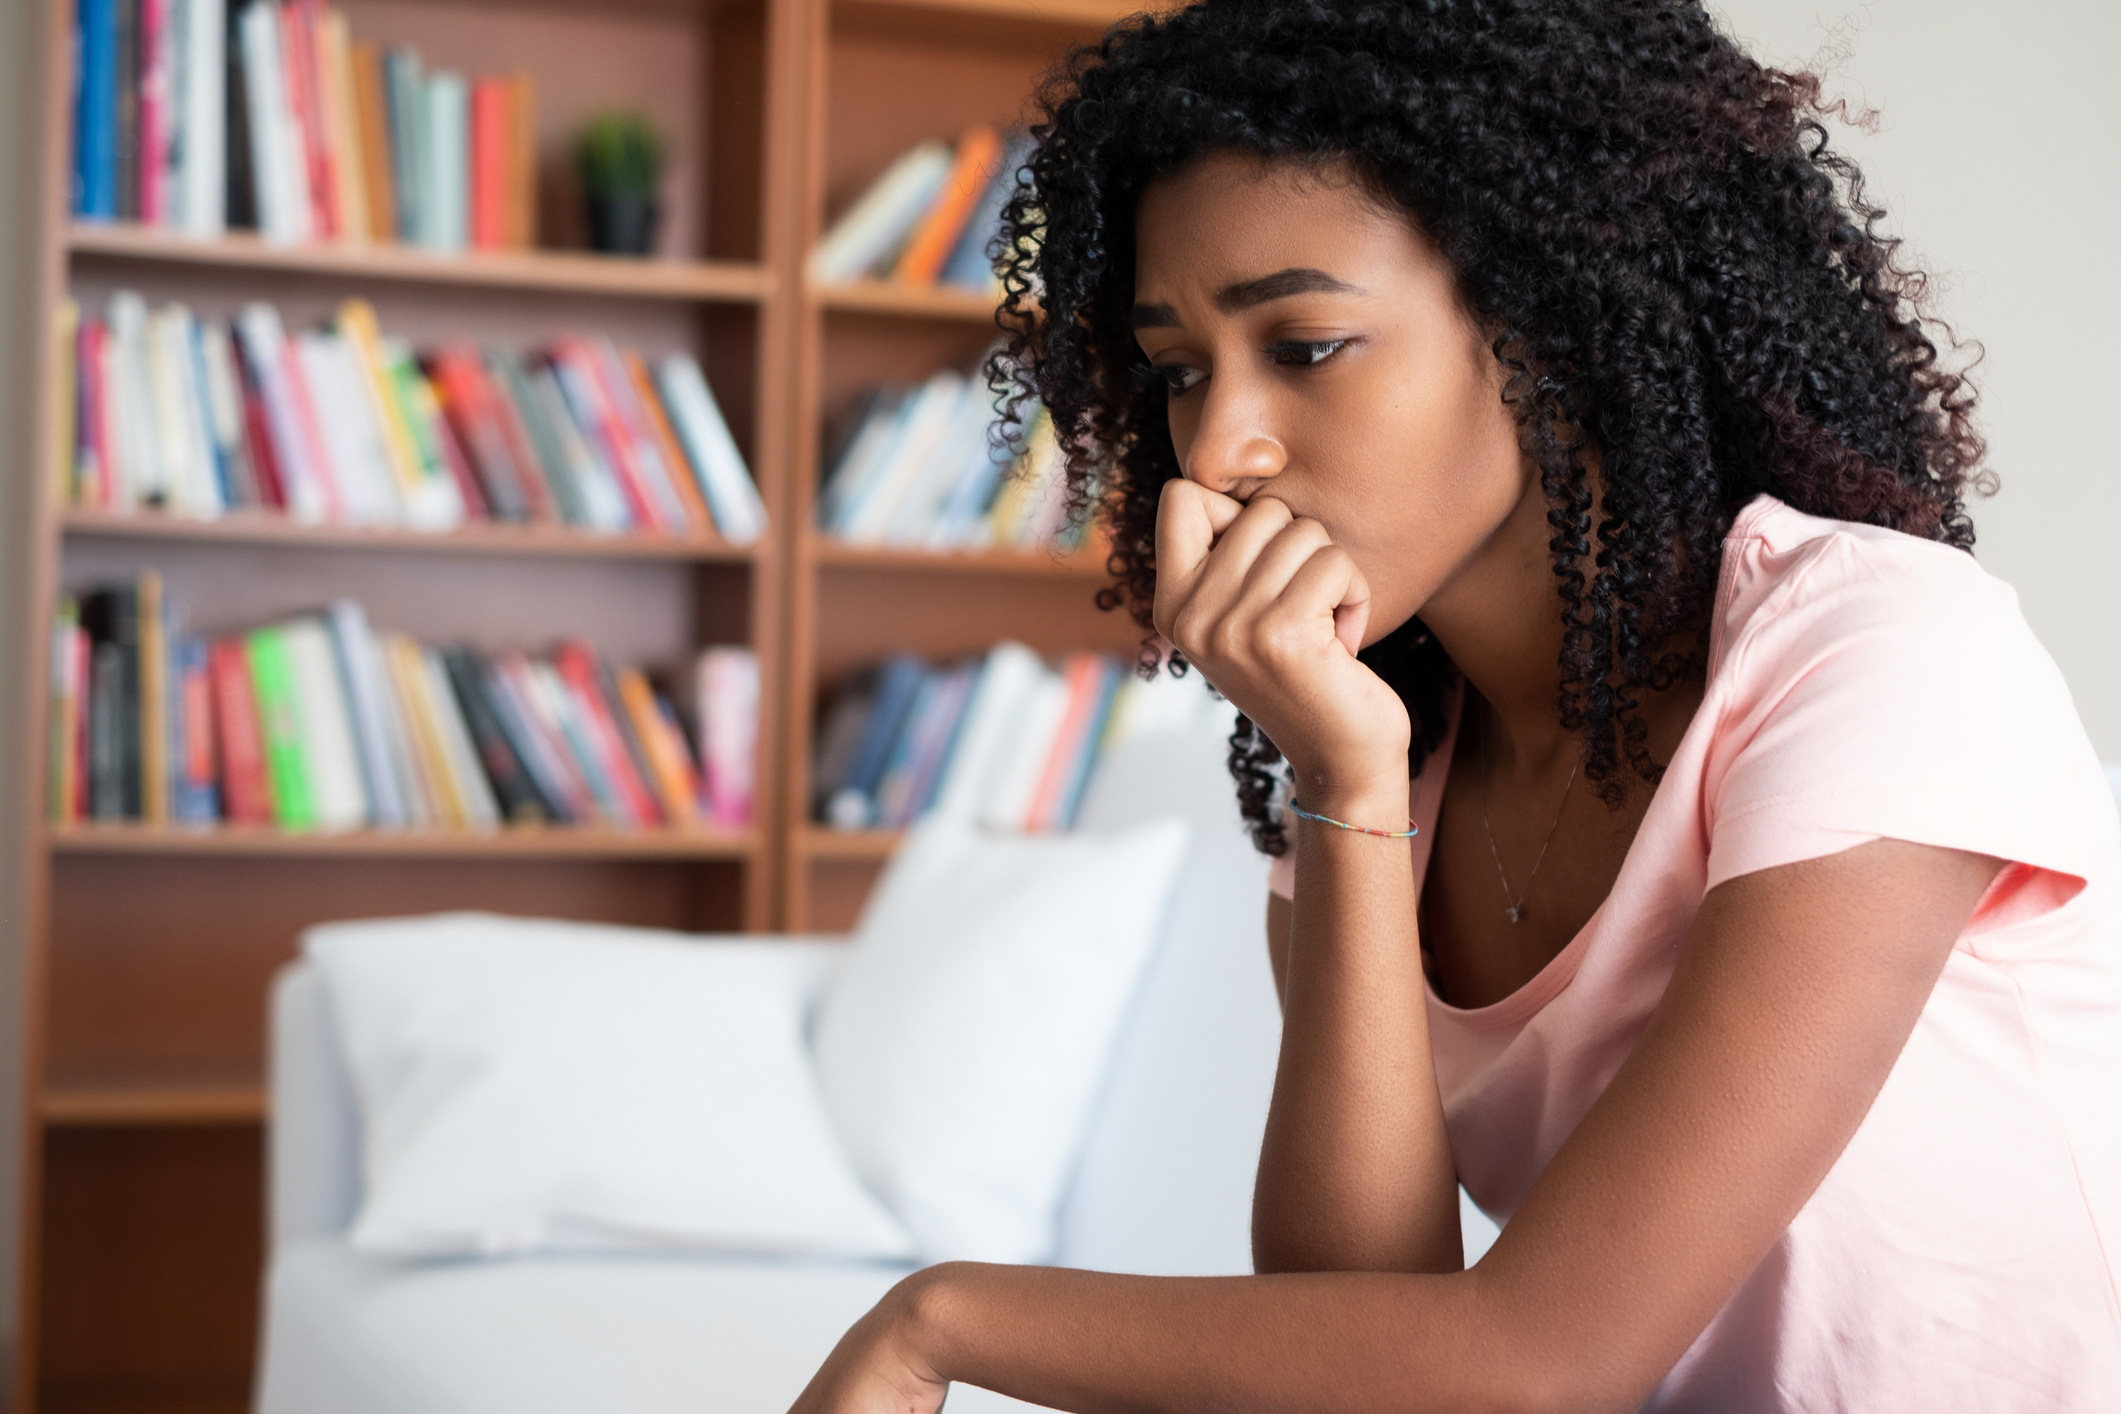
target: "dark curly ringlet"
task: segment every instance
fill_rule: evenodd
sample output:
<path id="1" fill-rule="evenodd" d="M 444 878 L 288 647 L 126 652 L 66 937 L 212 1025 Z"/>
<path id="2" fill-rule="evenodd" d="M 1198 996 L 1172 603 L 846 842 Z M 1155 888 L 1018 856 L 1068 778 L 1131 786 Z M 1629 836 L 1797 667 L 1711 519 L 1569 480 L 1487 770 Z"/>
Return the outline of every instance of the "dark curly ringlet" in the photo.
<path id="1" fill-rule="evenodd" d="M 1806 513 L 1883 526 L 1969 549 L 1968 491 L 1990 491 L 1969 383 L 1942 363 L 1922 303 L 1926 277 L 1901 265 L 1854 164 L 1829 146 L 1817 76 L 1762 67 L 1690 0 L 1209 0 L 1159 17 L 1135 16 L 1075 53 L 1043 86 L 1030 155 L 997 241 L 1008 339 L 988 371 L 999 392 L 1044 401 L 1066 453 L 1076 509 L 1105 519 L 1116 585 L 1100 597 L 1149 628 L 1159 488 L 1180 472 L 1167 426 L 1164 382 L 1148 376 L 1131 328 L 1136 207 L 1148 183 L 1218 149 L 1310 163 L 1348 159 L 1378 199 L 1406 213 L 1446 256 L 1505 373 L 1502 393 L 1545 488 L 1562 647 L 1559 720 L 1583 738 L 1583 774 L 1614 804 L 1627 792 L 1620 765 L 1655 783 L 1637 696 L 1704 672 L 1707 623 L 1724 537 L 1740 507 L 1764 490 Z M 1406 700 L 1415 729 L 1413 765 L 1440 740 L 1454 667 L 1416 619 L 1362 655 Z M 1272 805 L 1278 750 L 1240 717 L 1230 763 L 1256 843 L 1271 854 L 1286 848 Z"/>

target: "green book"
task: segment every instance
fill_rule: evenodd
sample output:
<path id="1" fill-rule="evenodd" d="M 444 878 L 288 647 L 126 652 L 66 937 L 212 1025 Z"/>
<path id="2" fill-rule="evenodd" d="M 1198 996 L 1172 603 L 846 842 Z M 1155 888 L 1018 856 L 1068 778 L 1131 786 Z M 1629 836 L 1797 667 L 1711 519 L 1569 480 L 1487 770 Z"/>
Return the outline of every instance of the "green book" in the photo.
<path id="1" fill-rule="evenodd" d="M 275 820 L 285 830 L 308 830 L 317 827 L 317 811 L 306 764 L 302 738 L 302 723 L 292 661 L 283 632 L 275 627 L 253 631 L 246 640 Z"/>

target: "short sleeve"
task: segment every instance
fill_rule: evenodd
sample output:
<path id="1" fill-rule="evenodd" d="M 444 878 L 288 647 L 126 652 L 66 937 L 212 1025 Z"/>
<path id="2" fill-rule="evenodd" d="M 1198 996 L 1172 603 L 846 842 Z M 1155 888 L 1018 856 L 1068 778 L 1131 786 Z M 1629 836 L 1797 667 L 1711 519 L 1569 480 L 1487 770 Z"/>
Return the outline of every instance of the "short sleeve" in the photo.
<path id="1" fill-rule="evenodd" d="M 1716 671 L 1709 702 L 1720 714 L 1703 777 L 1709 887 L 1747 873 L 1837 852 L 1880 837 L 1989 854 L 2019 866 L 1998 883 L 2050 908 L 2074 896 L 2120 841 L 2110 793 L 2058 670 L 2024 622 L 2013 592 L 1961 552 L 1887 533 L 1851 528 L 1806 543 L 1795 566 L 1751 567 L 1779 583 L 1757 602 Z M 1763 543 L 1731 543 L 1726 552 L 1762 559 L 1777 553 Z"/>

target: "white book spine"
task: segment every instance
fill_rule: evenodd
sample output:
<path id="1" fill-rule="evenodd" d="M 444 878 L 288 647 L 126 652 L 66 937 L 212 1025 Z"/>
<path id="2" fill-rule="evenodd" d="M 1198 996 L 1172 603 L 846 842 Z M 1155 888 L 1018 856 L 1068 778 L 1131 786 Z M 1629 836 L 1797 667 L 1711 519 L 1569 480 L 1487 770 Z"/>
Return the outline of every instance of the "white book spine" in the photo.
<path id="1" fill-rule="evenodd" d="M 530 384 L 542 403 L 546 418 L 571 469 L 591 529 L 612 533 L 624 532 L 631 525 L 631 513 L 611 469 L 587 444 L 562 391 L 555 370 L 548 365 L 533 372 Z"/>
<path id="2" fill-rule="evenodd" d="M 356 459 L 355 440 L 349 426 L 340 382 L 336 342 L 329 334 L 307 330 L 294 335 L 294 354 L 320 435 L 319 439 L 327 473 L 335 489 L 339 518 L 348 524 L 363 525 L 375 522 L 368 486 Z"/>
<path id="3" fill-rule="evenodd" d="M 121 290 L 112 296 L 108 316 L 108 335 L 118 351 L 114 366 L 119 375 L 113 384 L 121 417 L 124 451 L 122 502 L 128 508 L 161 502 L 167 489 L 154 419 L 152 383 L 147 362 L 146 307 L 138 293 Z"/>
<path id="4" fill-rule="evenodd" d="M 166 335 L 166 356 L 172 366 L 181 419 L 180 433 L 185 443 L 186 498 L 189 512 L 202 519 L 216 519 L 227 509 L 221 487 L 209 396 L 201 377 L 201 361 L 197 354 L 198 324 L 187 306 L 172 306 Z"/>
<path id="5" fill-rule="evenodd" d="M 347 698 L 359 763 L 372 809 L 372 823 L 382 828 L 400 828 L 405 822 L 404 811 L 391 761 L 384 719 L 385 691 L 376 670 L 373 639 L 360 605 L 341 597 L 327 606 L 327 622 Z"/>
<path id="6" fill-rule="evenodd" d="M 266 0 L 252 0 L 240 18 L 253 177 L 261 236 L 269 242 L 286 244 L 306 240 L 310 231 L 306 172 L 293 149 L 295 139 L 282 64 L 277 7 Z"/>
<path id="7" fill-rule="evenodd" d="M 873 472 L 873 465 L 886 456 L 902 428 L 902 414 L 907 410 L 905 398 L 891 404 L 877 403 L 870 408 L 842 454 L 820 496 L 817 511 L 819 528 L 838 535 L 843 525 L 846 506 L 851 503 L 855 493 Z"/>
<path id="8" fill-rule="evenodd" d="M 933 376 L 923 392 L 920 404 L 892 458 L 848 510 L 845 537 L 857 543 L 877 543 L 908 490 L 926 468 L 963 400 L 965 380 L 953 370 L 945 369 Z"/>
<path id="9" fill-rule="evenodd" d="M 766 533 L 765 511 L 755 484 L 696 360 L 688 353 L 668 355 L 657 369 L 658 383 L 698 483 L 723 538 L 738 546 L 753 543 Z"/>
<path id="10" fill-rule="evenodd" d="M 183 153 L 182 183 L 179 189 L 184 229 L 197 237 L 219 236 L 225 226 L 225 124 L 226 14 L 224 0 L 183 0 L 186 25 L 184 58 Z"/>
<path id="11" fill-rule="evenodd" d="M 929 817 L 964 824 L 974 823 L 1006 752 L 1028 712 L 1031 698 L 1046 671 L 1032 650 L 1016 642 L 1003 642 L 988 652 L 955 747 L 936 792 Z"/>
<path id="12" fill-rule="evenodd" d="M 340 831 L 358 828 L 371 821 L 371 809 L 361 771 L 347 704 L 347 690 L 322 621 L 306 617 L 286 625 L 284 635 L 292 665 L 302 727 L 302 748 L 320 830 Z"/>
<path id="13" fill-rule="evenodd" d="M 443 69 L 430 75 L 427 81 L 427 118 L 423 130 L 429 146 L 429 160 L 423 165 L 428 184 L 422 198 L 423 213 L 432 213 L 427 244 L 434 250 L 447 253 L 461 252 L 467 244 L 468 206 L 468 90 L 463 75 Z"/>
<path id="14" fill-rule="evenodd" d="M 213 436 L 222 461 L 233 466 L 242 458 L 244 451 L 243 411 L 232 361 L 232 353 L 226 329 L 218 323 L 206 322 L 199 326 L 200 361 L 204 370 L 205 400 Z M 238 482 L 234 489 L 238 495 L 244 494 L 239 478 L 232 478 Z"/>
<path id="15" fill-rule="evenodd" d="M 979 822 L 992 829 L 1023 830 L 1044 768 L 1066 714 L 1070 695 L 1069 686 L 1063 675 L 1044 669 L 991 778 Z"/>
<path id="16" fill-rule="evenodd" d="M 981 379 L 967 379 L 957 407 L 952 411 L 933 448 L 915 472 L 880 537 L 889 545 L 919 545 L 933 526 L 947 495 L 974 466 L 974 459 L 984 460 L 986 429 L 990 416 L 989 391 Z"/>

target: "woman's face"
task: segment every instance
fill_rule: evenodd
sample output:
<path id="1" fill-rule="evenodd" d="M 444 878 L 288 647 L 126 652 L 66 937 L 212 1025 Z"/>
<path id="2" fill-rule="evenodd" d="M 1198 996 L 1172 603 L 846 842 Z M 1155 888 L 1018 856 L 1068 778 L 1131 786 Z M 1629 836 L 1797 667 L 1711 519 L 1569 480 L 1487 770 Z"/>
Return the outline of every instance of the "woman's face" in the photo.
<path id="1" fill-rule="evenodd" d="M 1477 599 L 1528 569 L 1546 578 L 1543 496 L 1500 395 L 1503 374 L 1461 300 L 1449 265 L 1407 219 L 1380 206 L 1345 164 L 1309 167 L 1224 152 L 1149 186 L 1138 207 L 1134 327 L 1146 357 L 1169 382 L 1169 429 L 1186 478 L 1243 502 L 1263 493 L 1318 521 L 1361 569 L 1375 599 L 1365 638 L 1372 643 L 1417 613 L 1451 611 L 1453 598 Z M 1533 534 L 1496 534 L 1514 520 Z"/>

